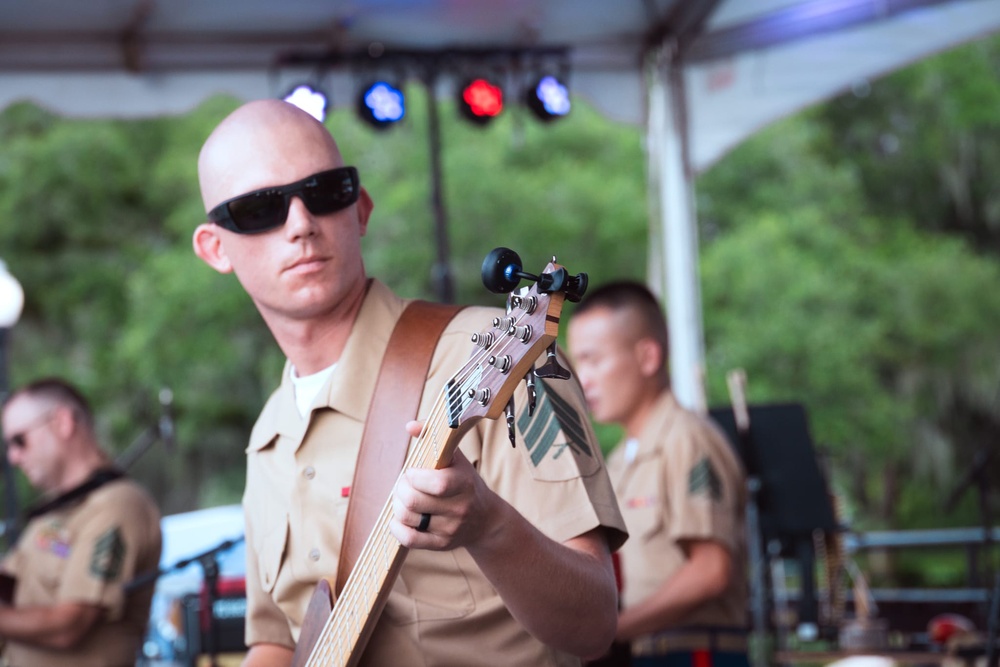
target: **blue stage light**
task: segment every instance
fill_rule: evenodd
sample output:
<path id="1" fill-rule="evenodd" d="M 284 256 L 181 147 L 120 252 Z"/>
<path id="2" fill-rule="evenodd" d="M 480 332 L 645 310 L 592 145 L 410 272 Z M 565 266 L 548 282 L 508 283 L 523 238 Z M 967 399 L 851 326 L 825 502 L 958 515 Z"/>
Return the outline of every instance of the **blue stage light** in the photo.
<path id="1" fill-rule="evenodd" d="M 535 81 L 528 89 L 526 95 L 526 104 L 540 120 L 549 121 L 566 116 L 570 112 L 571 104 L 568 88 L 554 76 L 543 76 Z"/>
<path id="2" fill-rule="evenodd" d="M 360 116 L 376 128 L 383 129 L 401 120 L 405 114 L 405 97 L 401 90 L 384 81 L 376 81 L 362 90 L 358 99 L 358 111 Z"/>

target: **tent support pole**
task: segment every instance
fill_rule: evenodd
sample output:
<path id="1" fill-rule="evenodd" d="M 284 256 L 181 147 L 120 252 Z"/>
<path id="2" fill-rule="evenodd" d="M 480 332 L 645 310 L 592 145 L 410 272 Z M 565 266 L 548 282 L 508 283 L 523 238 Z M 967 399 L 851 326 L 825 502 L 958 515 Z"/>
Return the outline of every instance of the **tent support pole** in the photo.
<path id="1" fill-rule="evenodd" d="M 650 55 L 648 79 L 648 166 L 655 192 L 651 230 L 651 247 L 659 247 L 658 261 L 650 261 L 652 290 L 665 299 L 670 340 L 670 372 L 672 389 L 679 402 L 686 407 L 702 412 L 706 410 L 703 381 L 704 365 L 704 350 L 699 280 L 697 224 L 694 199 L 694 175 L 689 158 L 686 94 L 682 67 L 673 59 L 674 45 L 667 43 Z"/>

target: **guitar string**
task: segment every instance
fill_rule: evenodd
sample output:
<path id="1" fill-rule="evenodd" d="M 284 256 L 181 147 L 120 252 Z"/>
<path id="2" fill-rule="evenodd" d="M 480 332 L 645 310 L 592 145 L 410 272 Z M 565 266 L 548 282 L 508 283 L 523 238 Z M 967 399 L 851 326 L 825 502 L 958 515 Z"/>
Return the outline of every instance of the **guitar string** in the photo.
<path id="1" fill-rule="evenodd" d="M 370 603 L 373 594 L 361 584 L 371 582 L 373 575 L 380 583 L 388 572 L 390 562 L 396 554 L 384 554 L 385 547 L 395 545 L 395 552 L 402 548 L 387 530 L 391 511 L 391 498 L 383 507 L 370 536 L 371 544 L 364 547 L 361 554 L 369 554 L 373 551 L 379 551 L 372 556 L 382 562 L 374 562 L 366 556 L 356 564 L 337 603 L 337 608 L 342 609 L 341 613 L 334 613 L 328 618 L 327 627 L 335 622 L 340 631 L 330 650 L 337 650 L 341 647 L 351 649 L 362 629 L 355 618 L 349 626 L 350 637 L 341 636 L 348 630 L 342 617 L 351 611 L 360 597 Z M 404 468 L 412 467 L 415 462 L 424 463 L 429 451 L 425 444 L 428 440 L 433 443 L 437 438 L 442 427 L 443 411 L 441 397 L 447 393 L 452 398 L 457 388 L 453 385 L 442 389 L 426 422 L 425 428 L 414 448 L 407 454 Z M 460 391 L 463 376 L 468 379 L 471 368 L 479 365 L 485 356 L 482 351 L 470 358 L 455 377 Z M 449 405 L 447 398 L 443 405 Z M 328 635 L 326 627 L 323 634 Z"/>
<path id="2" fill-rule="evenodd" d="M 450 395 L 465 391 L 465 381 L 472 377 L 467 371 L 470 367 L 478 369 L 487 353 L 497 354 L 504 351 L 518 340 L 506 332 L 501 332 L 499 336 L 490 347 L 470 359 L 459 373 L 455 376 L 459 381 L 450 388 Z M 391 513 L 391 505 L 387 502 L 376 524 L 376 530 L 371 535 L 377 539 L 371 546 L 384 549 L 385 545 L 395 543 L 395 552 L 402 548 L 399 543 L 389 539 L 392 535 L 387 530 L 388 517 Z M 349 579 L 337 607 L 342 606 L 349 611 L 358 595 L 366 595 L 365 600 L 371 600 L 371 593 L 363 590 L 358 591 L 361 586 L 352 584 L 353 575 Z M 358 574 L 358 580 L 371 580 L 370 569 L 379 568 L 378 564 L 371 564 L 366 560 L 355 570 Z M 426 440 L 422 434 L 414 449 L 414 457 L 407 456 L 407 462 L 412 464 L 412 458 L 424 459 L 427 453 L 423 445 Z M 346 639 L 339 637 L 336 643 L 345 644 L 350 649 L 353 645 L 350 640 L 356 641 L 361 631 L 355 618 L 351 631 L 352 636 Z M 381 559 L 387 564 L 375 572 L 380 582 L 388 573 L 390 559 L 386 556 Z M 439 407 L 441 403 L 439 398 L 431 415 L 426 420 L 427 424 L 441 419 Z M 326 625 L 329 626 L 334 620 L 343 621 L 342 614 L 331 614 Z M 513 322 L 518 325 L 528 313 L 518 313 Z M 425 429 L 426 435 L 435 435 L 441 425 L 437 425 L 432 432 Z M 325 627 L 321 639 L 329 634 L 328 627 Z M 338 628 L 344 628 L 344 622 L 338 622 Z M 366 546 L 362 553 L 370 551 Z M 434 442 L 435 438 L 431 436 L 430 441 Z M 378 596 L 378 589 L 374 594 Z M 413 464 L 405 467 L 414 467 Z"/>
<path id="3" fill-rule="evenodd" d="M 424 434 L 416 444 L 412 452 L 407 454 L 407 467 L 413 467 L 414 459 L 424 462 L 428 453 L 425 443 L 435 441 L 442 427 L 442 402 L 439 397 L 430 416 L 426 419 L 427 427 Z M 441 394 L 447 390 L 450 398 L 457 392 L 463 391 L 463 376 L 467 379 L 471 377 L 469 368 L 480 365 L 487 354 L 496 352 L 495 348 L 501 345 L 505 348 L 509 343 L 510 336 L 503 335 L 496 342 L 493 347 L 477 354 L 468 360 L 462 370 L 455 376 L 457 380 L 452 387 L 446 387 Z M 397 549 L 402 547 L 394 539 L 390 542 L 391 534 L 386 530 L 391 512 L 391 503 L 387 502 L 380 515 L 372 534 L 376 538 L 371 547 L 383 550 L 387 543 L 395 542 Z M 372 571 L 381 582 L 387 573 L 390 558 L 387 554 L 380 559 L 385 565 L 364 560 L 353 570 L 358 573 L 358 581 L 369 582 L 372 578 Z M 364 596 L 366 600 L 371 600 L 372 595 L 370 591 L 360 590 L 363 586 L 353 586 L 351 580 L 355 578 L 353 572 L 345 586 L 344 593 L 338 601 L 338 606 L 343 605 L 348 612 L 358 596 Z M 341 637 L 337 643 L 344 644 L 359 636 L 360 631 L 356 619 L 351 628 L 351 637 L 345 640 Z M 362 553 L 368 553 L 369 549 L 365 548 Z M 344 628 L 342 623 L 337 627 Z M 449 405 L 451 400 L 444 404 Z"/>
<path id="4" fill-rule="evenodd" d="M 330 651 L 335 652 L 342 665 L 344 660 L 342 650 L 352 650 L 361 633 L 365 619 L 351 619 L 350 636 L 342 636 L 346 629 L 342 616 L 363 600 L 370 605 L 378 595 L 380 586 L 388 572 L 390 563 L 402 547 L 387 529 L 392 511 L 390 498 L 380 513 L 368 541 L 362 550 L 362 560 L 356 564 L 337 602 L 334 613 L 330 614 L 307 664 L 313 664 L 312 656 L 332 657 Z M 424 424 L 435 426 L 429 431 L 426 427 L 412 450 L 408 453 L 404 462 L 404 469 L 411 467 L 431 467 L 412 465 L 426 462 L 427 455 L 432 453 L 441 428 L 446 426 L 443 413 L 452 405 L 457 393 L 465 391 L 465 384 L 481 366 L 487 355 L 498 356 L 519 339 L 507 332 L 498 331 L 496 339 L 491 346 L 479 351 L 471 357 L 454 377 L 457 382 L 449 383 L 441 392 Z M 520 324 L 529 314 L 521 311 L 513 320 L 514 324 Z M 374 592 L 365 589 L 364 583 L 371 583 L 374 577 L 376 586 Z M 330 626 L 335 624 L 340 630 L 330 639 Z M 375 550 L 379 551 L 370 557 L 366 555 Z M 385 553 L 387 549 L 396 553 Z M 424 444 L 430 440 L 429 447 Z M 447 393 L 445 400 L 440 399 Z M 337 609 L 343 610 L 338 614 Z"/>
<path id="5" fill-rule="evenodd" d="M 391 511 L 391 497 L 384 505 L 362 550 L 362 556 L 355 565 L 334 608 L 334 612 L 327 618 L 321 638 L 327 638 L 322 645 L 318 642 L 313 651 L 313 656 L 319 655 L 327 658 L 332 650 L 340 659 L 338 664 L 343 664 L 343 651 L 350 651 L 362 631 L 357 619 L 344 619 L 360 602 L 370 600 L 372 596 L 366 585 L 374 579 L 381 579 L 389 569 L 378 561 L 386 563 L 395 555 L 386 553 L 386 546 L 391 546 L 387 539 L 392 534 L 387 531 Z M 430 431 L 426 428 L 413 449 L 422 452 L 427 451 L 421 444 L 427 436 L 437 431 L 436 425 Z M 428 425 L 441 419 L 440 415 L 433 414 L 441 411 L 436 407 L 427 420 Z M 408 453 L 403 468 L 410 467 L 413 456 Z M 333 633 L 330 626 L 336 626 L 337 632 Z M 397 540 L 394 546 L 401 548 Z M 440 395 L 435 404 L 441 402 Z"/>

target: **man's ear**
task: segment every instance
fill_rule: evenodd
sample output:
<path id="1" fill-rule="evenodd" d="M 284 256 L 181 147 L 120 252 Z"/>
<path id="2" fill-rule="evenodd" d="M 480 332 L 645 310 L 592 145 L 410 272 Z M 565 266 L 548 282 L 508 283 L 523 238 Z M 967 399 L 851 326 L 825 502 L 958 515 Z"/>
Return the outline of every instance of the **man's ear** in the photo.
<path id="1" fill-rule="evenodd" d="M 72 409 L 65 405 L 62 405 L 55 408 L 52 417 L 52 428 L 62 440 L 67 440 L 71 436 L 73 431 L 76 427 L 76 418 Z"/>
<path id="2" fill-rule="evenodd" d="M 662 371 L 665 361 L 660 347 L 654 339 L 650 338 L 642 338 L 635 342 L 635 352 L 642 374 L 646 377 L 651 377 Z"/>
<path id="3" fill-rule="evenodd" d="M 217 225 L 202 223 L 195 229 L 192 241 L 195 254 L 212 268 L 221 273 L 230 273 L 233 269 L 222 243 Z"/>
<path id="4" fill-rule="evenodd" d="M 364 236 L 367 231 L 368 220 L 374 207 L 373 201 L 365 188 L 361 187 L 357 204 L 357 212 L 359 223 L 360 236 Z"/>

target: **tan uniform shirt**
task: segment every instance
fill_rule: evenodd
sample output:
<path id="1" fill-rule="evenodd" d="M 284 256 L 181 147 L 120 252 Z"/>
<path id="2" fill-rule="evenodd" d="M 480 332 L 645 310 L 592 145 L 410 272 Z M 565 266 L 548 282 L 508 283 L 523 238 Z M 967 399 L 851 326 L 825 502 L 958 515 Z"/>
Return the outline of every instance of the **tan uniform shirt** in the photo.
<path id="1" fill-rule="evenodd" d="M 134 665 L 146 631 L 153 591 L 152 584 L 125 595 L 123 585 L 136 576 L 158 568 L 161 548 L 160 515 L 155 503 L 139 485 L 126 478 L 107 483 L 88 494 L 82 501 L 39 516 L 30 522 L 13 550 L 4 561 L 3 569 L 17 577 L 14 607 L 49 606 L 64 602 L 81 602 L 103 606 L 106 615 L 79 645 L 68 651 L 57 651 L 8 642 L 3 656 L 11 667 L 121 667 Z"/>
<path id="2" fill-rule="evenodd" d="M 245 504 L 248 552 L 247 590 L 248 597 L 247 644 L 267 642 L 293 646 L 298 637 L 309 598 L 319 578 L 336 576 L 349 491 L 367 410 L 389 336 L 406 303 L 374 280 L 336 369 L 314 403 L 310 420 L 300 419 L 286 367 L 282 383 L 263 410 L 250 438 Z M 512 449 L 503 420 L 482 420 L 462 440 L 461 449 L 491 488 L 552 539 L 560 542 L 605 525 L 614 548 L 624 539 L 624 527 L 597 443 L 588 423 L 577 383 L 549 380 L 540 386 L 535 416 L 529 420 L 524 389 L 518 389 L 518 444 Z M 410 550 L 363 659 L 363 665 L 577 665 L 577 660 L 546 647 L 522 630 L 464 548 L 448 552 Z M 467 307 L 446 328 L 433 359 L 419 414 L 428 414 L 446 380 L 466 362 L 472 349 L 471 333 L 488 329 L 499 310 Z"/>
<path id="3" fill-rule="evenodd" d="M 622 602 L 626 608 L 641 601 L 666 582 L 686 559 L 679 543 L 685 540 L 713 540 L 723 545 L 732 554 L 735 569 L 733 580 L 724 595 L 698 607 L 682 625 L 686 627 L 745 627 L 747 606 L 745 562 L 745 474 L 739 460 L 719 429 L 705 419 L 681 407 L 671 392 L 666 391 L 660 398 L 638 441 L 638 447 L 628 461 L 624 442 L 609 455 L 608 467 L 631 538 L 619 552 L 623 583 Z"/>

